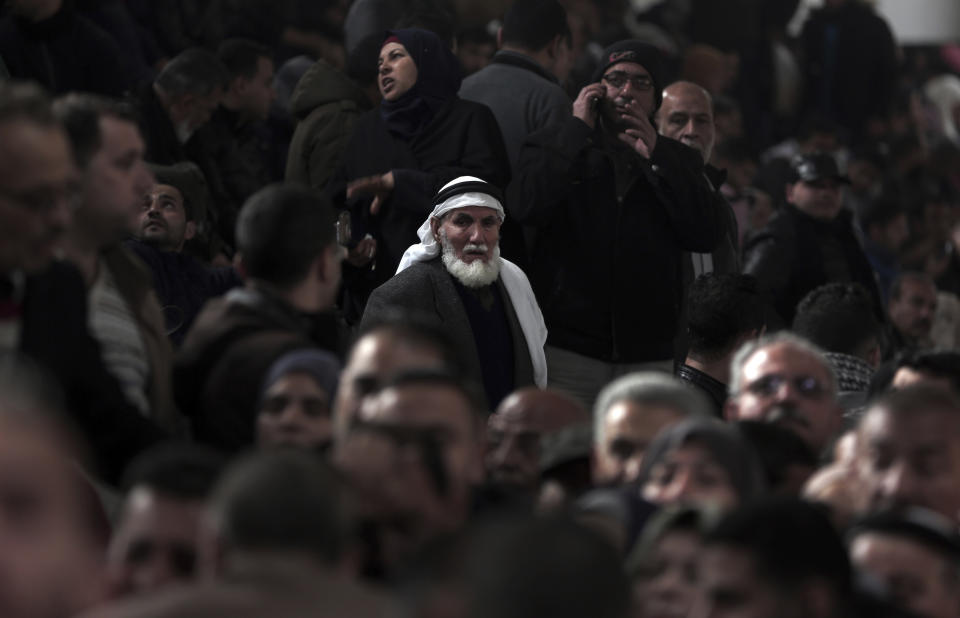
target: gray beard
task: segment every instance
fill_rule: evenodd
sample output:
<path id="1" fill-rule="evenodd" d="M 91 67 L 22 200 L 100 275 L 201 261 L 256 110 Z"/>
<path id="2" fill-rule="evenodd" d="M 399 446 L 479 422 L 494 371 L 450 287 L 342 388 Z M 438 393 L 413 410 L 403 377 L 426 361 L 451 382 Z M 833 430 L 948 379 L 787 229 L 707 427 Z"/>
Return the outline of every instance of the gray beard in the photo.
<path id="1" fill-rule="evenodd" d="M 491 284 L 498 278 L 500 269 L 500 251 L 499 246 L 495 247 L 490 261 L 476 260 L 470 264 L 456 257 L 454 251 L 445 234 L 441 230 L 442 261 L 448 272 L 463 285 L 469 288 L 480 288 Z"/>

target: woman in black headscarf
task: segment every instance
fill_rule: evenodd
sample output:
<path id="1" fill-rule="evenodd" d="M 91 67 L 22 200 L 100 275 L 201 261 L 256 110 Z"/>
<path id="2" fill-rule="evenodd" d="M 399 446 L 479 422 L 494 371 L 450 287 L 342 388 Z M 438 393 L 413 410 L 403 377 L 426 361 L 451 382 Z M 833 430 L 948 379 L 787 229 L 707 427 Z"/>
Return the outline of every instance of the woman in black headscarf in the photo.
<path id="1" fill-rule="evenodd" d="M 344 200 L 351 214 L 351 253 L 343 274 L 348 317 L 359 318 L 370 291 L 394 275 L 404 250 L 418 241 L 417 230 L 432 210 L 431 199 L 446 182 L 463 175 L 477 176 L 503 189 L 509 180 L 509 164 L 499 127 L 489 107 L 457 98 L 462 75 L 458 60 L 434 33 L 418 28 L 389 31 L 380 52 L 378 86 L 383 98 L 379 111 L 375 109 L 359 119 L 341 161 L 340 167 L 331 188 L 334 196 Z"/>

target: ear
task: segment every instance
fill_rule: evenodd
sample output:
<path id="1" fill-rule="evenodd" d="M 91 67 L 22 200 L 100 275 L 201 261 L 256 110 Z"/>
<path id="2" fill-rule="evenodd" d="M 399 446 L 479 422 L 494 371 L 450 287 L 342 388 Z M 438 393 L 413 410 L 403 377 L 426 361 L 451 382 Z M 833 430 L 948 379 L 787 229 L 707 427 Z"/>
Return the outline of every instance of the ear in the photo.
<path id="1" fill-rule="evenodd" d="M 497 48 L 499 49 L 503 47 L 503 29 L 501 26 L 497 31 L 496 40 Z"/>
<path id="2" fill-rule="evenodd" d="M 246 88 L 248 84 L 248 80 L 243 77 L 238 77 L 233 80 L 230 83 L 227 90 L 230 94 L 238 95 L 243 93 Z"/>
<path id="3" fill-rule="evenodd" d="M 785 188 L 785 197 L 787 202 L 793 204 L 792 198 L 793 192 L 795 185 L 794 183 L 788 183 Z"/>
<path id="4" fill-rule="evenodd" d="M 436 242 L 440 243 L 440 233 L 439 235 L 440 222 L 439 218 L 433 217 L 430 219 L 430 223 L 432 234 Z"/>
<path id="5" fill-rule="evenodd" d="M 185 226 L 184 235 L 184 240 L 188 241 L 194 238 L 196 234 L 196 224 L 192 221 L 188 221 Z"/>

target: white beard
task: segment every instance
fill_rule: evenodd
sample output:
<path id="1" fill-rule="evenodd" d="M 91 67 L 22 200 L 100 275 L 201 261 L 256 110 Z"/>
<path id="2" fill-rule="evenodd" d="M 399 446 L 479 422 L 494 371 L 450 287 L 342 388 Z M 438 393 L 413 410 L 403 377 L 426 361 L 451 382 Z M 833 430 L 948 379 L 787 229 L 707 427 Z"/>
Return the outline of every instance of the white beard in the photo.
<path id="1" fill-rule="evenodd" d="M 468 263 L 456 257 L 453 246 L 449 241 L 444 230 L 440 230 L 442 253 L 442 262 L 450 274 L 466 287 L 473 288 L 480 288 L 491 284 L 498 278 L 500 269 L 500 251 L 499 246 L 495 247 L 491 258 L 489 262 L 478 259 Z M 469 249 L 478 249 L 486 251 L 486 245 L 473 245 L 469 244 L 464 247 L 465 251 Z"/>

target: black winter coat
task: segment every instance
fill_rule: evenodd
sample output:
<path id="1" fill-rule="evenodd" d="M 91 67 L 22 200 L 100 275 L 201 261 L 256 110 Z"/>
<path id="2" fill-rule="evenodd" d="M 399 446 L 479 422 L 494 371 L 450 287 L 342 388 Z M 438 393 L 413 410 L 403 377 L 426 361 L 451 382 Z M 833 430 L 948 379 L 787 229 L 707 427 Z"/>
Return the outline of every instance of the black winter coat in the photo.
<path id="1" fill-rule="evenodd" d="M 744 271 L 757 277 L 762 292 L 775 309 L 782 323 L 767 325 L 771 327 L 788 327 L 792 322 L 798 303 L 807 293 L 824 284 L 831 282 L 824 264 L 821 246 L 828 241 L 839 243 L 851 281 L 862 284 L 873 298 L 878 320 L 884 321 L 881 297 L 876 282 L 876 277 L 854 232 L 850 214 L 844 210 L 832 221 L 820 221 L 788 204 L 764 229 L 750 239 L 744 249 Z"/>
<path id="2" fill-rule="evenodd" d="M 607 362 L 634 363 L 672 359 L 672 346 L 682 302 L 681 260 L 685 258 L 683 251 L 709 252 L 715 249 L 726 231 L 724 204 L 705 180 L 701 156 L 689 147 L 660 135 L 649 162 L 631 151 L 625 156 L 630 162 L 630 181 L 622 196 L 618 194 L 611 149 L 627 146 L 606 143 L 600 128 L 594 130 L 574 116 L 561 127 L 554 127 L 531 134 L 521 150 L 516 177 L 507 195 L 511 210 L 523 224 L 538 227 L 537 245 L 531 268 L 531 281 L 544 314 L 551 345 Z"/>

